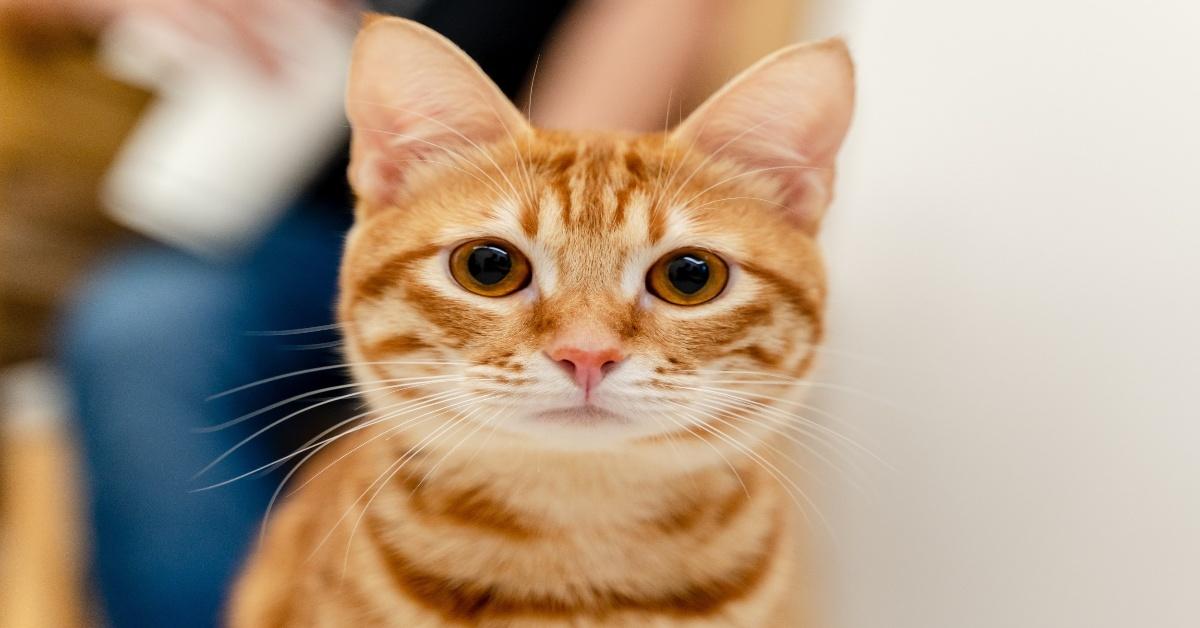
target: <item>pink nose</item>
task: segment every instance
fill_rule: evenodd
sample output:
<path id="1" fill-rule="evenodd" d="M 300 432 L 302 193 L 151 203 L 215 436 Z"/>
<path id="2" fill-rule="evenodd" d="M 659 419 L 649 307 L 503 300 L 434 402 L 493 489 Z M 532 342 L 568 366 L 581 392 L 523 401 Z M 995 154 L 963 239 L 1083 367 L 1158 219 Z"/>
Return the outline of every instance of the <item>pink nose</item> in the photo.
<path id="1" fill-rule="evenodd" d="M 616 347 L 611 347 L 595 350 L 587 350 L 569 346 L 561 346 L 548 351 L 547 355 L 559 365 L 576 383 L 588 395 L 596 388 L 605 375 L 613 369 L 624 357 Z"/>

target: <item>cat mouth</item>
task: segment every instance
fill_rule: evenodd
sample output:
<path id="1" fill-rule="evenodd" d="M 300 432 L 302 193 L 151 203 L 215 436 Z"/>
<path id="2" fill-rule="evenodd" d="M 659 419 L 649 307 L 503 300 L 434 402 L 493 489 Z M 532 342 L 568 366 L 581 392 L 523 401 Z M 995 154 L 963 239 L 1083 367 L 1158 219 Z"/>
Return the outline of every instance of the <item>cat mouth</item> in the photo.
<path id="1" fill-rule="evenodd" d="M 603 408 L 591 405 L 576 406 L 552 409 L 540 412 L 535 415 L 537 419 L 559 423 L 587 425 L 616 422 L 627 422 L 626 417 Z"/>

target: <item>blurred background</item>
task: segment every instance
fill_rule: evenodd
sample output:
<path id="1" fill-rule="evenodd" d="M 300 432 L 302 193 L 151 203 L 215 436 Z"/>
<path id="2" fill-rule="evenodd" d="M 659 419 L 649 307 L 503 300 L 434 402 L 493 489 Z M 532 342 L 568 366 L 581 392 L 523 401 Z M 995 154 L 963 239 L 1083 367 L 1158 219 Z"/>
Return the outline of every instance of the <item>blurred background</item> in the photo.
<path id="1" fill-rule="evenodd" d="M 1200 377 L 1200 178 L 1200 5 L 1190 2 L 873 0 L 391 0 L 364 4 L 347 0 L 0 0 L 0 626 L 210 626 L 280 474 L 254 475 L 214 490 L 194 492 L 270 462 L 313 435 L 344 400 L 330 310 L 341 237 L 351 218 L 344 174 L 347 128 L 340 112 L 345 57 L 362 9 L 416 18 L 455 40 L 539 125 L 655 130 L 679 118 L 738 70 L 786 42 L 845 34 L 859 64 L 860 101 L 824 238 L 833 287 L 828 348 L 815 379 L 831 384 L 813 402 L 887 464 L 862 459 L 859 472 L 813 489 L 833 532 L 819 535 L 812 582 L 827 626 L 846 628 L 1200 626 L 1200 410 L 1192 397 Z M 323 405 L 242 446 L 258 428 L 315 402 Z M 298 370 L 306 373 L 207 401 L 211 395 L 252 381 Z"/>

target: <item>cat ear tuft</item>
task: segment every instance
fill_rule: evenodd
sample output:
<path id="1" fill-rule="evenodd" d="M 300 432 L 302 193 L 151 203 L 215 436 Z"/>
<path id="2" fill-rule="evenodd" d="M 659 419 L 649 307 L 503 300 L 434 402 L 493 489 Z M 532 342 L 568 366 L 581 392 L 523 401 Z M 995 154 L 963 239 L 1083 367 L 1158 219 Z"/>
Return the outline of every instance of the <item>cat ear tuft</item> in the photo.
<path id="1" fill-rule="evenodd" d="M 405 173 L 420 161 L 451 163 L 454 157 L 490 143 L 529 132 L 528 123 L 502 92 L 464 52 L 438 33 L 415 22 L 399 18 L 368 14 L 353 47 L 345 106 L 352 129 L 350 180 L 363 209 L 387 208 L 397 203 L 405 191 Z"/>
<path id="2" fill-rule="evenodd" d="M 854 68 L 848 49 L 840 37 L 818 42 L 787 47 L 765 58 L 743 72 L 705 102 L 671 133 L 670 141 L 683 148 L 693 147 L 708 154 L 714 159 L 728 159 L 776 181 L 787 206 L 801 225 L 812 234 L 816 232 L 825 209 L 831 199 L 836 156 L 849 127 L 854 101 Z"/>

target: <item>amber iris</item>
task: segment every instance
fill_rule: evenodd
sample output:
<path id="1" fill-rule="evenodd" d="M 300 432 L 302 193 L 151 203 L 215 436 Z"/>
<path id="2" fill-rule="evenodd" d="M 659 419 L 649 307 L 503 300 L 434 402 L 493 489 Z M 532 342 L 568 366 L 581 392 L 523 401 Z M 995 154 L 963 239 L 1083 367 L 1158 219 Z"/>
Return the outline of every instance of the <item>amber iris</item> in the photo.
<path id="1" fill-rule="evenodd" d="M 659 259 L 652 267 L 647 276 L 647 289 L 653 294 L 670 303 L 678 305 L 698 305 L 712 300 L 722 292 L 728 280 L 728 267 L 722 259 L 713 253 L 702 249 L 685 249 L 675 251 Z"/>
<path id="2" fill-rule="evenodd" d="M 452 276 L 465 289 L 473 293 L 490 297 L 502 297 L 513 293 L 527 286 L 530 282 L 531 272 L 527 258 L 513 246 L 500 240 L 490 239 L 481 239 L 465 243 L 457 247 L 450 256 L 450 268 Z"/>

